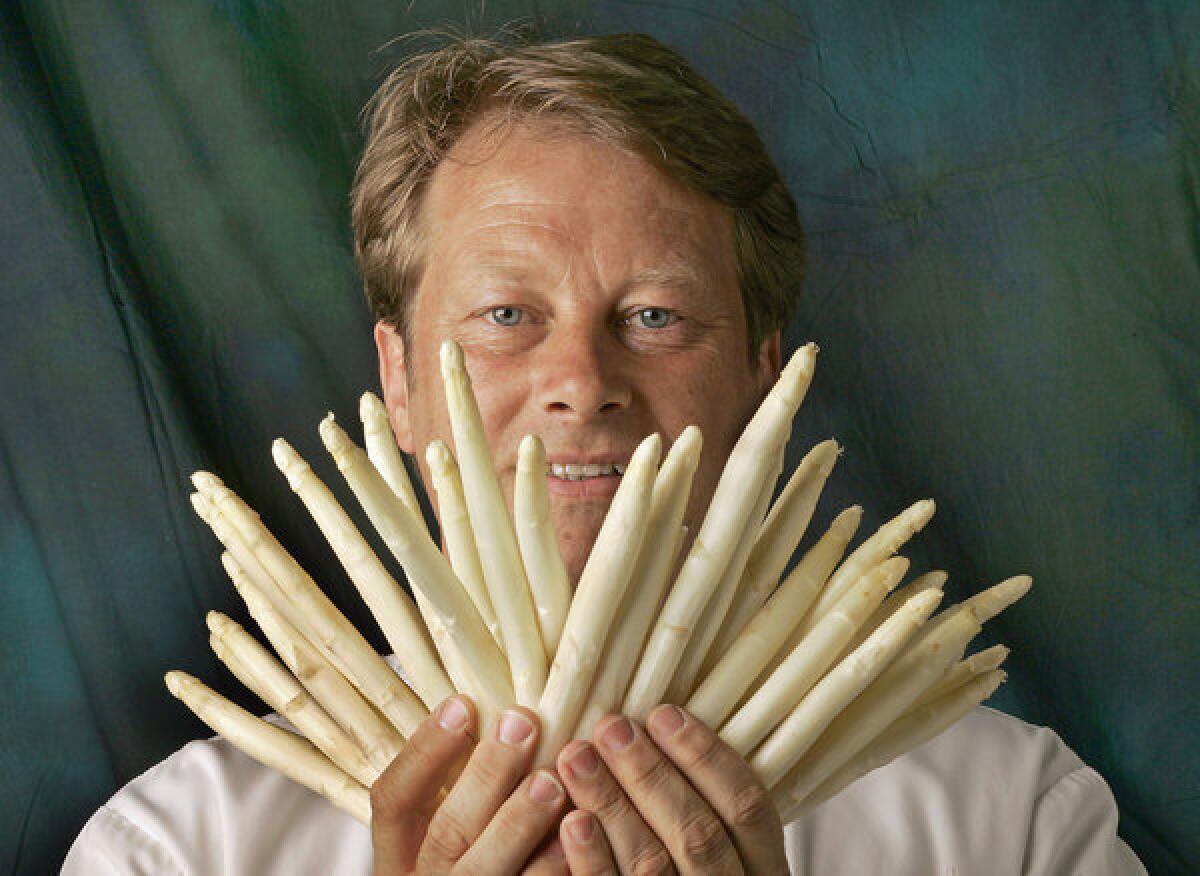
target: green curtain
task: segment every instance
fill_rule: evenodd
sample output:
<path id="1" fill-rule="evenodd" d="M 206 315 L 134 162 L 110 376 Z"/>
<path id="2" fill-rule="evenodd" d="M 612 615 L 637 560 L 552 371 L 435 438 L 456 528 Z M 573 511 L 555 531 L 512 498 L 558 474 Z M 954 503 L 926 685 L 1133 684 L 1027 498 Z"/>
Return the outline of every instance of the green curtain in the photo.
<path id="1" fill-rule="evenodd" d="M 822 349 L 818 379 L 797 425 L 791 457 L 831 434 L 847 447 L 815 525 L 855 500 L 869 509 L 865 530 L 920 496 L 937 497 L 940 512 L 910 553 L 916 569 L 947 568 L 955 599 L 1022 570 L 1035 575 L 1035 592 L 987 633 L 1015 648 L 997 706 L 1053 728 L 1112 784 L 1122 809 L 1121 831 L 1154 873 L 1185 873 L 1200 860 L 1200 212 L 1200 7 L 1191 2 L 1029 2 L 447 3 L 29 0 L 0 8 L 0 380 L 0 782 L 0 868 L 23 873 L 52 872 L 86 818 L 116 788 L 203 730 L 163 689 L 162 672 L 185 667 L 249 704 L 207 650 L 203 613 L 213 607 L 241 617 L 210 540 L 187 506 L 188 473 L 210 467 L 248 498 L 344 609 L 383 646 L 335 561 L 267 458 L 270 439 L 283 434 L 334 483 L 314 426 L 327 409 L 354 423 L 358 393 L 377 384 L 369 322 L 350 254 L 347 191 L 361 139 L 357 113 L 388 66 L 430 40 L 392 38 L 443 25 L 485 33 L 522 18 L 551 35 L 643 30 L 679 48 L 757 123 L 796 196 L 812 242 L 805 297 L 788 341 L 817 340 Z"/>

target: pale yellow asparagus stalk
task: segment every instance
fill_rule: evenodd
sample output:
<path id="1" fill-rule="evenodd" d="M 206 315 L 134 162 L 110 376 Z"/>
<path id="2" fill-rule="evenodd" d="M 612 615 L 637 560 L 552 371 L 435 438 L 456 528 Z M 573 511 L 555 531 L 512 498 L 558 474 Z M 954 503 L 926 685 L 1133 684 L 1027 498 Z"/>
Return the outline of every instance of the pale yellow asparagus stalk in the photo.
<path id="1" fill-rule="evenodd" d="M 372 393 L 366 392 L 360 399 L 360 419 L 364 428 L 364 445 L 369 458 L 393 492 L 418 519 L 422 519 L 422 512 L 412 484 L 403 461 L 402 453 L 397 445 L 386 409 L 381 400 Z"/>
<path id="2" fill-rule="evenodd" d="M 310 514 L 370 610 L 408 677 L 411 685 L 429 711 L 455 692 L 412 601 L 387 570 L 333 494 L 295 450 L 284 439 L 277 439 L 271 447 L 274 461 Z M 334 422 L 330 413 L 321 428 L 322 436 Z"/>
<path id="3" fill-rule="evenodd" d="M 881 624 L 912 597 L 918 593 L 931 589 L 943 590 L 948 575 L 943 571 L 935 570 L 923 574 L 890 594 L 873 614 L 862 626 L 843 651 L 843 656 L 856 648 Z"/>
<path id="4" fill-rule="evenodd" d="M 851 553 L 833 575 L 808 616 L 797 631 L 797 635 L 803 635 L 837 604 L 846 591 L 862 574 L 895 553 L 929 522 L 937 508 L 932 498 L 917 502 L 886 523 L 873 535 Z"/>
<path id="5" fill-rule="evenodd" d="M 969 683 L 974 678 L 999 668 L 1006 659 L 1010 652 L 1006 646 L 999 644 L 967 657 L 951 667 L 941 679 L 934 684 L 910 707 L 909 712 L 920 709 L 948 693 Z"/>
<path id="6" fill-rule="evenodd" d="M 354 740 L 377 775 L 382 772 L 403 747 L 404 739 L 338 671 L 284 618 L 247 577 L 232 556 L 227 553 L 222 556 L 223 566 L 248 609 L 279 657 L 295 677 L 325 710 Z"/>
<path id="7" fill-rule="evenodd" d="M 520 443 L 514 489 L 514 522 L 522 559 L 532 594 L 542 639 L 547 655 L 552 658 L 557 649 L 572 597 L 572 589 L 558 545 L 551 511 L 547 485 L 548 467 L 544 444 L 537 435 L 527 435 Z"/>
<path id="8" fill-rule="evenodd" d="M 670 578 L 686 536 L 686 527 L 681 524 L 687 508 L 692 483 L 700 457 L 702 437 L 698 427 L 690 424 L 672 445 L 656 477 L 649 520 L 637 564 L 606 645 L 604 654 L 581 718 L 575 729 L 574 738 L 590 738 L 595 727 L 603 716 L 619 708 L 650 628 L 661 607 Z M 673 543 L 672 551 L 663 550 L 663 545 Z"/>
<path id="9" fill-rule="evenodd" d="M 939 735 L 992 695 L 1007 676 L 1002 670 L 990 670 L 970 679 L 965 683 L 920 706 L 914 706 L 863 749 L 790 809 L 781 813 L 784 823 L 789 823 L 831 798 L 855 781 L 869 773 L 916 749 Z M 779 796 L 783 796 L 787 790 L 781 789 Z"/>
<path id="10" fill-rule="evenodd" d="M 1026 595 L 1032 587 L 1032 577 L 1022 574 L 1007 579 L 965 600 L 964 604 L 970 608 L 982 624 L 986 623 Z"/>
<path id="11" fill-rule="evenodd" d="M 917 698 L 957 660 L 957 655 L 980 630 L 980 624 L 970 611 L 957 612 L 952 621 L 942 626 L 938 634 L 927 638 L 920 646 L 901 655 L 831 722 L 798 762 L 783 745 L 767 747 L 773 736 L 756 752 L 751 762 L 760 778 L 768 786 L 779 809 L 790 808 L 824 781 L 845 762 L 863 749 L 915 702 Z M 852 661 L 892 624 L 900 622 L 906 613 L 907 604 L 846 660 Z M 912 598 L 909 604 L 938 600 L 940 591 L 928 590 Z M 783 743 L 783 726 L 777 731 Z"/>
<path id="12" fill-rule="evenodd" d="M 401 680 L 386 662 L 333 604 L 308 574 L 280 544 L 251 509 L 215 477 L 211 476 L 194 480 L 201 491 L 239 531 L 256 558 L 300 616 L 304 618 L 303 630 L 311 632 L 322 648 L 336 656 L 336 666 L 391 723 L 407 738 L 428 713 L 419 699 Z"/>
<path id="13" fill-rule="evenodd" d="M 631 577 L 644 539 L 661 447 L 661 437 L 656 433 L 641 441 L 626 469 L 581 575 L 538 708 L 543 728 L 535 764 L 550 766 L 562 748 L 570 739 L 583 707 L 615 616 Z"/>
<path id="14" fill-rule="evenodd" d="M 302 613 L 286 596 L 270 574 L 260 562 L 239 530 L 203 493 L 197 492 L 188 496 L 196 513 L 209 527 L 217 539 L 264 595 L 308 640 L 317 649 L 344 674 L 348 674 L 337 657 L 325 647 Z M 219 479 L 207 472 L 196 472 L 191 479 L 198 487 L 202 484 L 211 492 L 222 485 Z M 250 515 L 257 516 L 252 510 L 247 509 Z"/>
<path id="15" fill-rule="evenodd" d="M 336 766 L 312 744 L 294 734 L 263 721 L 213 691 L 197 679 L 181 671 L 173 670 L 164 676 L 167 688 L 207 725 L 245 754 L 326 798 L 336 807 L 346 812 L 362 823 L 369 825 L 371 818 L 369 793 L 366 788 Z"/>
<path id="16" fill-rule="evenodd" d="M 695 624 L 721 578 L 739 542 L 764 484 L 774 469 L 777 451 L 788 438 L 792 420 L 811 383 L 818 348 L 812 343 L 797 350 L 739 438 L 725 466 L 700 529 L 652 631 L 628 691 L 622 712 L 643 721 L 652 707 L 659 703 L 674 675 Z"/>
<path id="17" fill-rule="evenodd" d="M 702 681 L 687 703 L 687 710 L 711 727 L 719 727 L 726 719 L 787 640 L 792 631 L 810 608 L 820 589 L 840 560 L 861 519 L 862 508 L 853 506 L 838 514 L 826 532 L 802 559 L 721 656 L 718 662 Z"/>
<path id="18" fill-rule="evenodd" d="M 909 646 L 910 651 L 918 647 L 929 638 L 939 636 L 943 627 L 953 621 L 960 613 L 969 612 L 981 624 L 990 620 L 1028 593 L 1032 584 L 1032 579 L 1026 575 L 1020 575 L 1004 580 L 941 612 L 930 621 Z M 961 652 L 956 659 L 962 659 Z"/>
<path id="19" fill-rule="evenodd" d="M 454 439 L 469 514 L 490 598 L 502 631 L 504 647 L 511 669 L 511 680 L 518 704 L 535 708 L 546 682 L 547 659 L 518 545 L 495 469 L 485 430 L 466 369 L 462 351 L 456 342 L 446 340 L 440 349 L 441 367 Z"/>
<path id="20" fill-rule="evenodd" d="M 867 617 L 904 575 L 909 562 L 900 556 L 883 562 L 862 578 L 847 594 L 841 603 L 815 626 L 753 695 L 721 729 L 719 735 L 738 752 L 746 756 L 786 717 L 792 721 L 794 745 L 798 726 L 803 726 L 798 718 L 791 718 L 790 713 L 802 701 L 836 661 L 845 644 Z M 870 681 L 860 676 L 863 686 Z"/>
<path id="21" fill-rule="evenodd" d="M 459 469 L 449 449 L 443 441 L 435 440 L 426 448 L 426 459 L 438 500 L 438 517 L 441 528 L 444 549 L 453 570 L 467 591 L 497 644 L 503 650 L 502 634 L 488 592 L 467 511 Z"/>
<path id="22" fill-rule="evenodd" d="M 707 675 L 719 659 L 729 650 L 745 626 L 755 615 L 778 585 L 788 562 L 806 532 L 817 503 L 841 451 L 836 441 L 830 439 L 816 445 L 802 459 L 766 518 L 746 565 L 738 591 L 714 642 L 701 674 Z"/>
<path id="23" fill-rule="evenodd" d="M 345 479 L 381 538 L 403 568 L 412 586 L 422 592 L 433 616 L 433 622 L 427 621 L 437 649 L 456 688 L 474 698 L 484 724 L 503 707 L 512 702 L 513 693 L 504 656 L 492 638 L 473 602 L 420 521 L 392 492 L 362 450 L 331 420 L 322 428 L 322 437 Z"/>
<path id="24" fill-rule="evenodd" d="M 350 735 L 308 694 L 300 683 L 274 656 L 232 619 L 219 612 L 211 611 L 206 618 L 211 633 L 210 644 L 214 652 L 238 679 L 277 713 L 285 718 L 336 765 L 368 788 L 380 774 L 369 763 Z"/>
<path id="25" fill-rule="evenodd" d="M 678 704 L 685 703 L 693 691 L 708 653 L 741 582 L 748 558 L 759 533 L 773 493 L 778 474 L 778 469 L 776 475 L 768 478 L 761 491 L 742 536 L 712 596 L 705 606 L 685 647 L 675 674 L 664 697 L 665 701 Z M 783 450 L 781 446 L 780 450 L 781 464 Z"/>

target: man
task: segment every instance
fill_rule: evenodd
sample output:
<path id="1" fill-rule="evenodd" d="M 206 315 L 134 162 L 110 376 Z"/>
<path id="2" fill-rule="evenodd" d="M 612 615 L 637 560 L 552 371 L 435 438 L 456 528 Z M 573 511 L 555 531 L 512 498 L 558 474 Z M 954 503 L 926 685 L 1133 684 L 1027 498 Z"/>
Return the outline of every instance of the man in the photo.
<path id="1" fill-rule="evenodd" d="M 452 337 L 462 345 L 504 490 L 511 503 L 518 442 L 527 432 L 542 435 L 552 467 L 549 485 L 559 544 L 571 578 L 577 581 L 619 479 L 610 466 L 625 464 L 639 439 L 657 430 L 668 443 L 691 422 L 701 426 L 706 445 L 686 519 L 694 533 L 735 439 L 780 370 L 780 330 L 790 321 L 801 276 L 803 239 L 793 203 L 751 125 L 678 55 L 645 36 L 618 36 L 516 48 L 469 40 L 407 62 L 379 89 L 354 195 L 356 250 L 373 308 L 384 398 L 400 445 L 419 460 L 429 440 L 451 437 L 436 359 L 440 341 Z M 592 741 L 573 741 L 559 754 L 555 771 L 529 773 L 540 728 L 533 713 L 514 706 L 491 727 L 480 727 L 470 700 L 455 696 L 439 706 L 373 787 L 370 833 L 317 798 L 235 753 L 221 741 L 194 743 L 125 788 L 89 822 L 67 861 L 67 872 L 291 872 L 462 873 L 567 872 L 800 873 L 1141 873 L 1141 868 L 1115 834 L 1116 808 L 1105 784 L 1051 733 L 982 708 L 927 746 L 866 778 L 786 830 L 747 764 L 702 724 L 672 705 L 654 709 L 644 727 L 615 714 L 600 722 Z M 465 758 L 461 773 L 444 799 L 439 791 Z"/>

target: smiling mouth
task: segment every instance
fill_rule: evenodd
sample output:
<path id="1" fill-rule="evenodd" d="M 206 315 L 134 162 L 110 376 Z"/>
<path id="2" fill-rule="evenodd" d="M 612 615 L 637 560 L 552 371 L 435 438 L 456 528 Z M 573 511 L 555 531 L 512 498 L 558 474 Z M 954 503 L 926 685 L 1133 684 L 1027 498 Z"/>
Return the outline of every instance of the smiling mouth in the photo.
<path id="1" fill-rule="evenodd" d="M 626 466 L 621 464 L 609 463 L 593 464 L 551 463 L 549 473 L 552 477 L 566 481 L 580 481 L 603 477 L 619 476 L 624 473 Z"/>

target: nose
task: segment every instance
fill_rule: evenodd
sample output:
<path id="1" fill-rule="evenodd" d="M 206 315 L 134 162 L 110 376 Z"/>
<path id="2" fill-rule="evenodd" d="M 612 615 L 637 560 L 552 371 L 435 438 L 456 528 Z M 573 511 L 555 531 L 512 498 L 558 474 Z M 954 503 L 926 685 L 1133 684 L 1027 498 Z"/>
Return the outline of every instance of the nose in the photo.
<path id="1" fill-rule="evenodd" d="M 620 345 L 603 328 L 581 326 L 556 326 L 539 346 L 538 355 L 532 365 L 534 373 L 530 375 L 537 403 L 543 410 L 559 419 L 581 423 L 588 422 L 598 415 L 616 413 L 629 407 L 633 395 Z"/>

